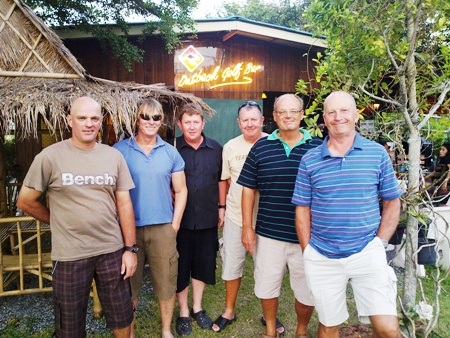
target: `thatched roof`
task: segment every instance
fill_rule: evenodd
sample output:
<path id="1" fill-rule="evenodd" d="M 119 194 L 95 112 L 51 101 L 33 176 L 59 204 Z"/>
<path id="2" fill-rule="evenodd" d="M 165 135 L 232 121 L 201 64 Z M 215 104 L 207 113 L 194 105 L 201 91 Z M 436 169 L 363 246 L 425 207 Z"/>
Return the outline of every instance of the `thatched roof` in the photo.
<path id="1" fill-rule="evenodd" d="M 200 99 L 190 94 L 171 91 L 162 84 L 146 85 L 118 82 L 91 77 L 65 46 L 59 37 L 36 16 L 31 9 L 19 0 L 0 0 L 0 134 L 8 134 L 11 121 L 15 124 L 16 130 L 20 137 L 37 136 L 39 116 L 52 133 L 66 130 L 67 126 L 65 117 L 73 100 L 85 94 L 97 100 L 102 106 L 104 113 L 111 116 L 117 134 L 124 126 L 130 133 L 139 103 L 145 97 L 155 97 L 167 108 L 171 108 L 171 115 L 166 111 L 167 123 L 173 124 L 176 110 L 183 102 L 197 102 L 208 116 L 215 112 Z"/>

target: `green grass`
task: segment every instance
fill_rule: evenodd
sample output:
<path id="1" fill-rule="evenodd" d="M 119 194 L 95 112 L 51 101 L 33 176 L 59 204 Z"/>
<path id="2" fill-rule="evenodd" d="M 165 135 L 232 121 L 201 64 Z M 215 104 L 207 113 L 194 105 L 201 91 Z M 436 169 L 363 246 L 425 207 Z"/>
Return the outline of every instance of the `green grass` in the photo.
<path id="1" fill-rule="evenodd" d="M 254 295 L 253 290 L 254 286 L 253 275 L 253 261 L 249 255 L 246 263 L 245 272 L 238 298 L 236 311 L 238 318 L 236 322 L 229 326 L 220 334 L 210 331 L 201 329 L 195 322 L 191 321 L 193 329 L 190 337 L 194 338 L 207 337 L 257 337 L 265 330 L 260 321 L 262 313 L 260 302 Z M 151 292 L 143 293 L 142 299 L 144 304 L 139 308 L 136 323 L 136 333 L 138 337 L 159 337 L 160 327 L 160 317 L 157 299 Z M 220 278 L 221 272 L 221 262 L 220 257 L 217 261 L 217 283 L 213 286 L 207 286 L 204 294 L 203 307 L 214 321 L 223 311 L 225 299 L 225 282 Z M 283 282 L 282 293 L 279 300 L 279 310 L 278 317 L 284 324 L 286 328 L 286 337 L 294 336 L 296 324 L 296 318 L 294 308 L 294 296 L 289 284 L 289 279 L 287 275 Z M 16 338 L 29 337 L 47 338 L 51 336 L 52 329 L 41 333 L 36 333 L 32 331 L 33 323 L 32 319 L 21 320 L 12 320 L 0 333 L 0 337 Z M 450 337 L 450 281 L 446 280 L 443 285 L 440 301 L 441 307 L 440 321 L 433 337 Z M 359 324 L 351 292 L 349 292 L 348 301 L 350 316 L 347 325 Z M 427 267 L 427 277 L 423 279 L 426 295 L 432 295 L 434 291 L 431 275 L 433 268 Z M 315 337 L 317 329 L 317 315 L 314 313 L 309 328 L 309 337 Z M 113 334 L 90 334 L 89 337 L 113 337 Z M 179 311 L 176 306 L 172 328 L 175 333 L 175 319 Z M 145 282 L 150 282 L 148 278 Z"/>

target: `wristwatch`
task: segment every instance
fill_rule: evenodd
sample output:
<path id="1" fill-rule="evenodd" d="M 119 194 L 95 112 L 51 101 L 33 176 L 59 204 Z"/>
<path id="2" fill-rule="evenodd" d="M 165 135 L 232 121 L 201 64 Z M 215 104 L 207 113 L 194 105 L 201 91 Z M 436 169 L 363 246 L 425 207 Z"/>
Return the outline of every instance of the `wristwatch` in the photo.
<path id="1" fill-rule="evenodd" d="M 385 249 L 387 248 L 389 244 L 387 240 L 383 239 L 381 239 L 381 241 Z"/>
<path id="2" fill-rule="evenodd" d="M 218 208 L 221 209 L 226 209 L 226 205 L 220 205 L 219 203 Z"/>
<path id="3" fill-rule="evenodd" d="M 125 251 L 129 251 L 135 254 L 137 254 L 139 250 L 139 246 L 138 248 L 137 244 L 132 245 L 134 246 L 125 246 L 124 249 Z"/>

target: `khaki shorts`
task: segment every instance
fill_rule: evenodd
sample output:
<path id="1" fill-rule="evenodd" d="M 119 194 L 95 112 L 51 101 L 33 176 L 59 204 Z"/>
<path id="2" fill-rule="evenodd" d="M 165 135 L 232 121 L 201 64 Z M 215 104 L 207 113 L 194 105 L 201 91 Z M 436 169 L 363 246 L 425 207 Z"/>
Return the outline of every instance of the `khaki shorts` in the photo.
<path id="1" fill-rule="evenodd" d="M 132 291 L 132 302 L 140 298 L 143 279 L 144 266 L 147 261 L 149 264 L 151 278 L 155 295 L 161 300 L 169 300 L 175 294 L 176 288 L 178 268 L 178 253 L 176 247 L 176 234 L 171 224 L 167 223 L 165 224 L 159 224 L 140 227 L 136 227 L 136 242 L 140 249 L 137 254 L 138 258 L 138 264 L 136 272 L 130 279 Z"/>
<path id="2" fill-rule="evenodd" d="M 234 223 L 226 216 L 223 231 L 223 245 L 221 248 L 220 252 L 222 259 L 222 279 L 227 281 L 230 280 L 234 280 L 242 277 L 246 258 L 247 252 L 242 243 L 242 227 Z"/>
<path id="3" fill-rule="evenodd" d="M 254 257 L 255 267 L 254 277 L 255 279 L 255 295 L 261 299 L 265 299 L 278 298 L 281 290 L 282 281 L 289 268 L 290 280 L 290 284 L 296 299 L 301 303 L 307 305 L 312 306 L 313 302 L 309 288 L 306 281 L 304 270 L 301 248 L 298 243 L 290 243 L 272 239 L 257 235 Z"/>
<path id="4" fill-rule="evenodd" d="M 318 253 L 315 249 L 308 245 L 303 253 L 308 283 L 312 292 L 316 309 L 318 313 L 320 323 L 326 326 L 336 326 L 348 319 L 347 300 L 347 283 L 351 283 L 360 321 L 364 323 L 370 323 L 369 316 L 380 315 L 390 315 L 397 316 L 396 299 L 397 295 L 396 276 L 392 268 L 388 266 L 384 246 L 379 238 L 375 237 L 361 252 L 346 258 L 336 259 L 331 259 Z"/>

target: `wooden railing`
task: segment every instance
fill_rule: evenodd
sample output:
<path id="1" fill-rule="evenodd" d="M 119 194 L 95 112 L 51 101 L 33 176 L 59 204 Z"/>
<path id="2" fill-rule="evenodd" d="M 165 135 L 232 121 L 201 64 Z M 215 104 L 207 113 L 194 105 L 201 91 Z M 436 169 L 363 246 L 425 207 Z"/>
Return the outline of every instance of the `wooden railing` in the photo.
<path id="1" fill-rule="evenodd" d="M 8 296 L 30 294 L 52 291 L 51 283 L 52 279 L 51 273 L 52 267 L 50 229 L 49 225 L 39 221 L 30 216 L 14 217 L 0 218 L 0 234 L 2 235 L 0 239 L 0 296 Z M 91 295 L 93 298 L 93 310 L 95 319 L 102 317 L 102 309 L 94 282 L 93 281 Z M 25 275 L 37 276 L 37 281 L 25 281 Z M 13 288 L 15 282 L 16 288 Z"/>

